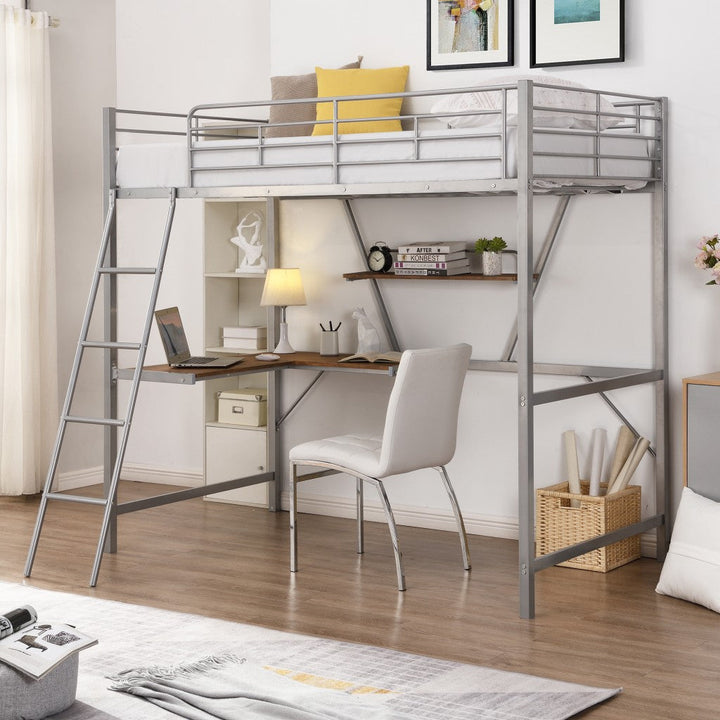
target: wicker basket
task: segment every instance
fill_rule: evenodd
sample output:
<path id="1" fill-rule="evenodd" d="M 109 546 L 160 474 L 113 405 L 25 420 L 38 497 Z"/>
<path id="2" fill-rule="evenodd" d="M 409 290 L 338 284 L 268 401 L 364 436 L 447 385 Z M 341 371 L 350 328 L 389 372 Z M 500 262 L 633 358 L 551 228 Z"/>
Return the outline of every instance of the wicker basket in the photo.
<path id="1" fill-rule="evenodd" d="M 568 492 L 568 483 L 562 483 L 537 490 L 536 527 L 536 554 L 539 556 L 618 529 L 639 521 L 641 506 L 641 487 L 629 485 L 625 490 L 606 496 L 590 496 L 586 494 L 576 494 Z M 640 557 L 640 536 L 636 535 L 563 562 L 558 565 L 600 572 L 607 572 Z M 590 485 L 586 482 L 581 482 L 582 493 L 587 493 Z M 571 499 L 578 501 L 580 507 L 571 507 Z"/>

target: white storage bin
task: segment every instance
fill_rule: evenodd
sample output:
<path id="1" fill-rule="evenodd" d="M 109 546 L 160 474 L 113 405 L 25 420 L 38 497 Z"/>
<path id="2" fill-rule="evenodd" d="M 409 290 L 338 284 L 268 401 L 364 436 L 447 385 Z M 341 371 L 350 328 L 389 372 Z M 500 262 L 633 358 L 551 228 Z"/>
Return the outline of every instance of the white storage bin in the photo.
<path id="1" fill-rule="evenodd" d="M 218 422 L 223 423 L 251 426 L 265 426 L 267 422 L 267 392 L 261 388 L 243 388 L 236 390 L 228 390 L 218 393 Z"/>

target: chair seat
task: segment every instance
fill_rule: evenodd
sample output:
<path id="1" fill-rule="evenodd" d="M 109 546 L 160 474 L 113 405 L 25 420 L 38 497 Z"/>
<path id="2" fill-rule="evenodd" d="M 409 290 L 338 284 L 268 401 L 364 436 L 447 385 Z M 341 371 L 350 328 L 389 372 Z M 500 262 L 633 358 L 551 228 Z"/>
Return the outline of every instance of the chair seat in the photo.
<path id="1" fill-rule="evenodd" d="M 298 463 L 314 461 L 325 462 L 341 466 L 371 477 L 377 477 L 380 460 L 380 454 L 383 438 L 370 435 L 350 434 L 305 442 L 294 447 L 290 450 L 289 457 L 291 462 Z"/>

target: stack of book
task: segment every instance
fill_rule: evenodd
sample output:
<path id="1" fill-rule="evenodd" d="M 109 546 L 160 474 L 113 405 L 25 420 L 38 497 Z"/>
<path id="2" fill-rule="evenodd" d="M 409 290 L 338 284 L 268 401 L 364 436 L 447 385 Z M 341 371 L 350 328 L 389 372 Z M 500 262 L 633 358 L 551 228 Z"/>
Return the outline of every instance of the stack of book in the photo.
<path id="1" fill-rule="evenodd" d="M 222 327 L 222 344 L 223 348 L 235 350 L 248 350 L 253 351 L 265 349 L 267 346 L 267 326 L 234 326 L 234 327 Z"/>
<path id="2" fill-rule="evenodd" d="M 401 246 L 398 249 L 397 259 L 393 263 L 394 274 L 408 276 L 448 276 L 470 273 L 470 266 L 468 252 L 464 242 L 457 241 L 435 244 L 417 244 Z"/>

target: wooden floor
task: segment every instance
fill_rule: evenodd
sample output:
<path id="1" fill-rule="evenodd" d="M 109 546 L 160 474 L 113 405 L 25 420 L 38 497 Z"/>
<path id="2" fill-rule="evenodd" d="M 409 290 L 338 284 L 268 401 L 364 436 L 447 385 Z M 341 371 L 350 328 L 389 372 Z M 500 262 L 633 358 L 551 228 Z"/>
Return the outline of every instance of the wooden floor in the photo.
<path id="1" fill-rule="evenodd" d="M 394 565 L 386 526 L 367 523 L 365 556 L 354 554 L 354 524 L 348 520 L 306 515 L 300 517 L 300 572 L 292 577 L 288 570 L 288 515 L 258 509 L 203 501 L 198 499 L 120 517 L 118 553 L 104 558 L 97 588 L 88 587 L 100 519 L 99 509 L 87 505 L 51 503 L 30 583 L 34 586 L 200 614 L 241 622 L 382 646 L 503 669 L 607 687 L 624 686 L 622 695 L 587 713 L 594 720 L 703 720 L 717 717 L 720 694 L 720 617 L 708 610 L 654 593 L 660 567 L 656 560 L 642 559 L 605 575 L 566 568 L 550 568 L 537 576 L 537 615 L 532 621 L 518 619 L 515 541 L 471 536 L 473 571 L 467 575 L 462 569 L 457 536 L 447 532 L 400 527 L 408 589 L 404 594 L 396 591 Z M 0 499 L 0 580 L 20 582 L 37 510 L 37 500 Z M 138 483 L 122 483 L 121 501 L 168 490 Z"/>

